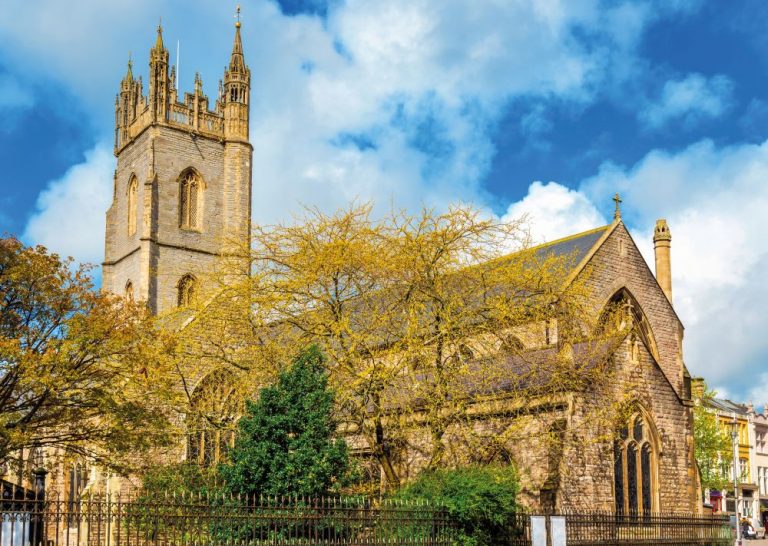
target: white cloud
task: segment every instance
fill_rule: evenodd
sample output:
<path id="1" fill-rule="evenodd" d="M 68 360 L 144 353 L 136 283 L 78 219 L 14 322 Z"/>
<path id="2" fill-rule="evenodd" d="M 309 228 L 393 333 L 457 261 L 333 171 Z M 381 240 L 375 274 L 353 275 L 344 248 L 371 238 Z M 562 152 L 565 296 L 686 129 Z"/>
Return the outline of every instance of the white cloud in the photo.
<path id="1" fill-rule="evenodd" d="M 511 220 L 520 218 L 524 215 L 528 216 L 534 242 L 545 242 L 590 229 L 606 223 L 594 205 L 582 193 L 570 189 L 555 182 L 550 182 L 546 184 L 536 181 L 531 184 L 528 190 L 528 194 L 521 200 L 510 205 L 502 220 Z"/>
<path id="2" fill-rule="evenodd" d="M 692 124 L 703 118 L 718 118 L 728 111 L 732 103 L 733 83 L 729 78 L 723 75 L 715 75 L 709 78 L 697 73 L 693 73 L 680 80 L 671 80 L 666 82 L 657 101 L 650 104 L 638 114 L 639 119 L 652 129 L 659 129 L 675 119 L 687 124 Z"/>
<path id="3" fill-rule="evenodd" d="M 579 190 L 597 204 L 616 191 L 622 192 L 625 216 L 633 227 L 634 236 L 650 264 L 653 258 L 651 238 L 656 217 L 667 217 L 672 234 L 673 302 L 686 327 L 686 362 L 693 373 L 702 374 L 714 385 L 721 385 L 734 395 L 746 395 L 754 386 L 763 374 L 768 373 L 768 314 L 768 286 L 765 282 L 765 272 L 768 268 L 768 214 L 768 143 L 717 148 L 711 141 L 703 141 L 675 154 L 655 150 L 629 169 L 606 163 L 596 176 L 583 182 Z"/>
<path id="4" fill-rule="evenodd" d="M 480 185 L 494 155 L 493 127 L 513 97 L 535 97 L 588 103 L 603 80 L 630 57 L 647 22 L 667 8 L 664 1 L 656 11 L 632 2 L 620 2 L 608 10 L 597 0 L 518 2 L 443 0 L 371 0 L 331 4 L 327 20 L 309 16 L 285 17 L 274 2 L 263 0 L 245 6 L 243 27 L 245 52 L 253 74 L 251 138 L 254 145 L 253 211 L 256 222 L 284 220 L 304 202 L 329 209 L 356 198 L 407 207 L 443 206 L 458 199 L 489 203 Z M 112 102 L 129 51 L 134 51 L 134 73 L 144 73 L 158 15 L 164 15 L 166 44 L 173 54 L 177 37 L 181 40 L 181 88 L 187 87 L 195 70 L 201 70 L 207 91 L 213 95 L 232 41 L 231 15 L 218 4 L 203 0 L 114 3 L 80 0 L 71 5 L 49 0 L 30 11 L 22 0 L 12 0 L 0 15 L 0 51 L 12 65 L 25 68 L 29 76 L 57 80 L 87 104 L 105 141 L 111 132 Z M 587 47 L 579 37 L 594 39 Z"/>
<path id="5" fill-rule="evenodd" d="M 112 196 L 112 172 L 114 168 L 114 157 L 109 149 L 102 146 L 93 149 L 86 153 L 85 161 L 72 167 L 59 179 L 52 181 L 39 195 L 35 211 L 28 222 L 22 239 L 29 242 L 43 245 L 64 256 L 73 256 L 80 262 L 100 263 L 103 258 L 105 213 Z"/>

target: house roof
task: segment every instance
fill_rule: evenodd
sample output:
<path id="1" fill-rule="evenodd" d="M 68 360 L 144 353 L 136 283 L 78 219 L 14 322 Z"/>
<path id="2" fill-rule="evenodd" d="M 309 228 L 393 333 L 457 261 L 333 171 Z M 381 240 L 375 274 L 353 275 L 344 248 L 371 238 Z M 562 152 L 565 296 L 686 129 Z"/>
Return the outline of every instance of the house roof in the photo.
<path id="1" fill-rule="evenodd" d="M 710 398 L 706 403 L 708 407 L 717 411 L 718 412 L 730 414 L 735 413 L 738 415 L 746 416 L 748 413 L 746 406 L 731 401 L 727 399 L 715 398 Z"/>

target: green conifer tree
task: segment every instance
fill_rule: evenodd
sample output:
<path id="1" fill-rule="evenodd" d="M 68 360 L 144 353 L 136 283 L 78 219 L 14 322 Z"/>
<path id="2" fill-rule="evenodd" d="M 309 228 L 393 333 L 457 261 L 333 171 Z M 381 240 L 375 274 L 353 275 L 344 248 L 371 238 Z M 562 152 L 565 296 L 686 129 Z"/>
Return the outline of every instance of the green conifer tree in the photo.
<path id="1" fill-rule="evenodd" d="M 281 373 L 276 384 L 262 389 L 258 401 L 247 401 L 245 414 L 239 421 L 235 443 L 228 457 L 228 462 L 220 465 L 219 471 L 229 492 L 244 495 L 316 497 L 333 493 L 348 482 L 351 474 L 350 460 L 344 439 L 334 438 L 336 424 L 332 415 L 334 396 L 328 385 L 327 375 L 324 370 L 324 357 L 317 346 L 311 346 L 296 358 L 289 369 Z"/>

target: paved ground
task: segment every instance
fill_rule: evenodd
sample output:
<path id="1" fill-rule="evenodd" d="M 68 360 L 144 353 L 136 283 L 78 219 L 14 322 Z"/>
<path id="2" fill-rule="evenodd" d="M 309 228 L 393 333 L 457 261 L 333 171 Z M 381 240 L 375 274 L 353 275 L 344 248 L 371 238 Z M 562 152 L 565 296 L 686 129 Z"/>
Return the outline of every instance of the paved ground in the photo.
<path id="1" fill-rule="evenodd" d="M 764 540 L 743 540 L 742 542 L 743 546 L 768 546 L 768 539 Z"/>

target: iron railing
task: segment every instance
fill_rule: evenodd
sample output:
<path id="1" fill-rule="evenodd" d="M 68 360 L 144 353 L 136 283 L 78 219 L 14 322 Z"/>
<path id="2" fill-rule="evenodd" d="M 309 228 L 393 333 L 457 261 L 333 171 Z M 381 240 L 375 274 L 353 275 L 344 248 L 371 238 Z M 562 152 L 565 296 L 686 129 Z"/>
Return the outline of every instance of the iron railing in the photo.
<path id="1" fill-rule="evenodd" d="M 593 512 L 589 513 L 564 513 L 568 546 L 624 546 L 647 545 L 693 546 L 726 546 L 732 543 L 732 533 L 727 516 L 670 513 L 618 514 L 607 512 Z"/>
<path id="2" fill-rule="evenodd" d="M 327 498 L 317 499 L 214 496 L 143 497 L 127 499 L 116 495 L 86 497 L 75 501 L 50 495 L 43 499 L 23 497 L 4 501 L 0 513 L 0 546 L 260 546 L 264 545 L 297 546 L 392 545 L 427 546 L 454 546 L 457 529 L 442 509 L 431 505 L 359 498 Z"/>
<path id="3" fill-rule="evenodd" d="M 359 498 L 333 498 L 311 499 L 187 495 L 183 496 L 123 497 L 118 495 L 88 496 L 74 500 L 49 494 L 42 498 L 27 490 L 5 488 L 0 503 L 0 546 L 364 546 L 456 546 L 460 530 L 443 508 L 426 504 Z M 617 514 L 602 512 L 563 513 L 568 546 L 628 546 L 651 545 L 686 546 L 724 546 L 731 543 L 732 533 L 727 516 L 710 516 L 679 514 Z M 530 514 L 518 513 L 509 527 L 508 537 L 503 546 L 531 546 L 532 542 Z"/>

